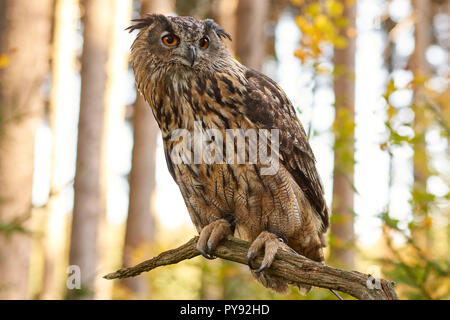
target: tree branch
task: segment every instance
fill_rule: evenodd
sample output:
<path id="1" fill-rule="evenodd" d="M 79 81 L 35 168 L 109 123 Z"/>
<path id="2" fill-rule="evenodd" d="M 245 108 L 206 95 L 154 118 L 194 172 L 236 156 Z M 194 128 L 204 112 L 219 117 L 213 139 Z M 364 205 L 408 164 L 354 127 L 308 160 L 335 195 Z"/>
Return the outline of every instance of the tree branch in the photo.
<path id="1" fill-rule="evenodd" d="M 324 265 L 311 260 L 298 254 L 292 250 L 282 249 L 277 252 L 276 257 L 271 267 L 265 270 L 268 274 L 280 277 L 292 283 L 299 283 L 324 288 L 336 290 L 346 293 L 358 299 L 369 300 L 397 300 L 398 298 L 394 288 L 394 282 L 381 279 L 373 286 L 367 286 L 368 278 L 375 280 L 368 275 L 355 271 L 348 271 Z M 175 249 L 164 252 L 156 257 L 129 268 L 123 268 L 113 273 L 109 274 L 103 277 L 109 280 L 133 277 L 158 267 L 177 263 L 184 260 L 193 258 L 199 255 L 196 245 L 198 238 L 197 236 L 183 245 Z M 250 244 L 234 237 L 229 236 L 222 241 L 215 251 L 215 256 L 227 260 L 236 262 L 247 265 L 247 254 Z M 258 257 L 255 262 L 260 264 L 263 257 Z"/>

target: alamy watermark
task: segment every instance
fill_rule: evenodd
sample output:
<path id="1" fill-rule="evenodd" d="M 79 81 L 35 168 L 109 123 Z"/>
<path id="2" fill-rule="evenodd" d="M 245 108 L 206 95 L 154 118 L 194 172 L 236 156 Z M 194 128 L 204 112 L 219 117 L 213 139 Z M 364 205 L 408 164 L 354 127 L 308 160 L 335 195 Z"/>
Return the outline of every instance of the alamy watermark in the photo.
<path id="1" fill-rule="evenodd" d="M 77 289 L 81 289 L 81 268 L 77 265 L 71 265 L 67 268 L 66 272 L 68 275 L 68 277 L 66 281 L 66 285 L 67 289 L 72 290 Z"/>
<path id="2" fill-rule="evenodd" d="M 203 163 L 210 164 L 261 164 L 261 175 L 273 175 L 277 173 L 279 168 L 279 129 L 225 129 L 225 138 L 219 129 L 212 129 L 204 128 L 201 121 L 196 121 L 194 125 L 194 130 L 193 135 L 188 129 L 178 129 L 173 131 L 170 138 L 173 142 L 173 148 L 170 155 L 171 159 L 174 164 L 199 164 Z"/>

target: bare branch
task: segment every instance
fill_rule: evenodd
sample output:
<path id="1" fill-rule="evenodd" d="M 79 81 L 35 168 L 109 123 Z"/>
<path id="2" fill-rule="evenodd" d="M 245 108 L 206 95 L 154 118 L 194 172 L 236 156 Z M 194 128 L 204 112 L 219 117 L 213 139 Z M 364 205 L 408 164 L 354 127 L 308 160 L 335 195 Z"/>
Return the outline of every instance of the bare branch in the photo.
<path id="1" fill-rule="evenodd" d="M 358 299 L 369 300 L 397 300 L 398 298 L 393 288 L 395 283 L 380 278 L 374 285 L 368 285 L 369 279 L 376 280 L 368 275 L 355 271 L 348 271 L 324 265 L 313 261 L 296 253 L 292 250 L 284 249 L 277 252 L 276 257 L 271 267 L 264 272 L 284 279 L 291 283 L 305 284 L 323 288 L 337 290 L 348 294 Z M 177 263 L 184 260 L 193 258 L 200 255 L 196 248 L 198 237 L 195 237 L 180 247 L 175 249 L 164 252 L 157 256 L 149 260 L 143 262 L 133 267 L 121 269 L 104 277 L 106 279 L 119 279 L 136 276 L 144 272 L 149 271 L 158 267 Z M 250 244 L 234 237 L 228 236 L 218 247 L 215 252 L 215 256 L 227 260 L 237 262 L 243 264 L 247 264 L 247 254 Z M 261 263 L 262 258 L 258 257 L 255 263 Z"/>

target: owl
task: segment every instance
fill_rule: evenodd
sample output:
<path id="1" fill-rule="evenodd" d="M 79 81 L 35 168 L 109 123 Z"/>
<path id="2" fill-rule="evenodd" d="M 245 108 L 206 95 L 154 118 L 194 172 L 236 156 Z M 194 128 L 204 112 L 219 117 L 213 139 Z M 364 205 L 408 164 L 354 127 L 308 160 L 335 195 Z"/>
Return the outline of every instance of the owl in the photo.
<path id="1" fill-rule="evenodd" d="M 315 165 L 315 159 L 304 130 L 291 103 L 281 88 L 270 78 L 241 64 L 230 54 L 223 40 L 231 36 L 212 19 L 198 20 L 192 17 L 177 17 L 151 14 L 134 22 L 129 31 L 139 30 L 131 49 L 130 59 L 138 89 L 150 106 L 161 131 L 168 169 L 179 187 L 191 219 L 199 234 L 197 249 L 205 258 L 213 259 L 215 248 L 225 236 L 232 235 L 252 243 L 248 252 L 248 264 L 254 277 L 265 286 L 285 294 L 289 288 L 286 281 L 265 272 L 271 265 L 279 248 L 286 246 L 300 254 L 319 262 L 324 262 L 323 249 L 326 245 L 325 234 L 329 225 L 329 213 L 324 197 L 323 187 Z M 257 160 L 248 161 L 260 146 L 254 137 L 267 141 L 272 132 L 277 134 L 276 144 L 266 144 L 277 163 L 276 170 L 266 173 L 267 165 L 257 153 Z M 196 130 L 208 138 L 204 139 L 219 147 L 211 152 L 214 161 L 206 161 L 204 157 L 196 157 Z M 194 133 L 189 143 L 183 142 L 179 135 L 174 138 L 174 132 L 185 132 Z M 255 266 L 254 258 L 259 255 L 263 257 L 261 265 Z M 225 139 L 230 131 L 236 133 L 237 139 Z M 304 294 L 311 288 L 297 284 Z M 236 150 L 244 155 L 238 159 Z"/>

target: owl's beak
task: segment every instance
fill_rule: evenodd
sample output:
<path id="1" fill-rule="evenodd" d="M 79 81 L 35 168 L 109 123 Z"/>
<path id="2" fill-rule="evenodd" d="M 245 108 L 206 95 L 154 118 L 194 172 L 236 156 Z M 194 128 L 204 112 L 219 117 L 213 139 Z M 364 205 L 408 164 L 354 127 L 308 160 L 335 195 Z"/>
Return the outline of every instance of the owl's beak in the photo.
<path id="1" fill-rule="evenodd" d="M 187 59 L 191 65 L 191 67 L 193 67 L 197 56 L 196 48 L 193 46 L 189 46 Z"/>

